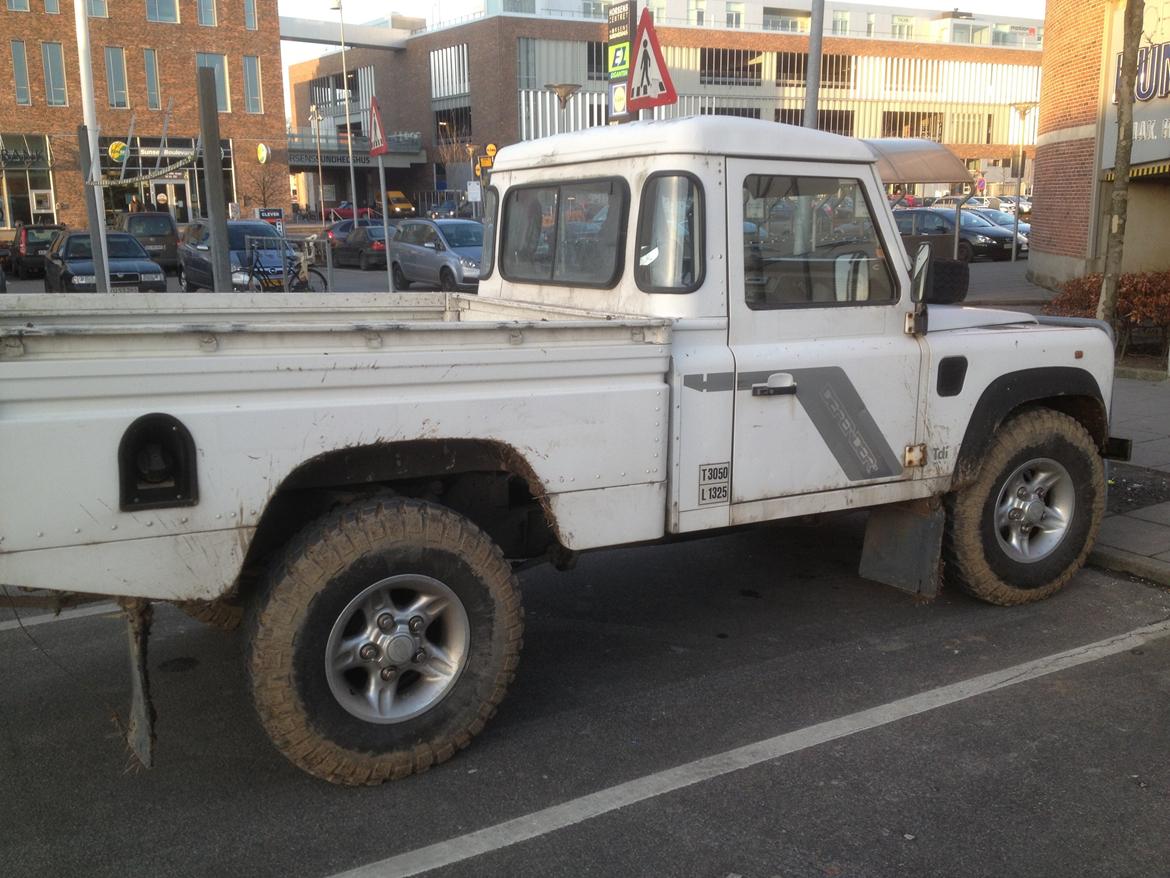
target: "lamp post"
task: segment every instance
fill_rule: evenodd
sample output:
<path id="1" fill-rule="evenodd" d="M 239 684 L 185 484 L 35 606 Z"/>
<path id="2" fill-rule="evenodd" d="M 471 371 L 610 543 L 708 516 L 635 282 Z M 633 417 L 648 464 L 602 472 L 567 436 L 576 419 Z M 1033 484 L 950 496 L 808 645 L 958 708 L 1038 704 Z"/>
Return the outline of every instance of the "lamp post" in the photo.
<path id="1" fill-rule="evenodd" d="M 572 83 L 547 83 L 544 87 L 551 90 L 557 97 L 560 108 L 558 131 L 555 133 L 561 133 L 561 129 L 567 128 L 567 123 L 565 117 L 567 106 L 570 100 L 582 87 L 580 84 Z"/>
<path id="2" fill-rule="evenodd" d="M 317 106 L 313 103 L 310 107 L 308 119 L 314 125 L 318 175 L 318 206 L 321 217 L 322 227 L 326 225 L 325 207 L 323 195 L 323 176 L 320 137 L 320 127 L 323 117 Z"/>
<path id="3" fill-rule="evenodd" d="M 342 5 L 342 0 L 332 0 L 331 8 L 339 12 L 341 57 L 342 57 L 343 89 L 348 162 L 351 189 L 350 196 L 354 220 L 358 217 L 354 166 L 350 114 L 349 88 L 344 33 L 344 15 Z"/>
<path id="4" fill-rule="evenodd" d="M 1022 185 L 1025 127 L 1027 117 L 1032 110 L 1038 106 L 1035 102 L 1013 104 L 1013 108 L 1019 113 L 1020 123 L 1019 135 L 1020 139 L 1016 178 L 1017 188 L 1016 208 L 1014 212 L 1014 222 L 1011 260 L 1016 262 L 1019 233 L 1019 220 L 1022 198 Z"/>

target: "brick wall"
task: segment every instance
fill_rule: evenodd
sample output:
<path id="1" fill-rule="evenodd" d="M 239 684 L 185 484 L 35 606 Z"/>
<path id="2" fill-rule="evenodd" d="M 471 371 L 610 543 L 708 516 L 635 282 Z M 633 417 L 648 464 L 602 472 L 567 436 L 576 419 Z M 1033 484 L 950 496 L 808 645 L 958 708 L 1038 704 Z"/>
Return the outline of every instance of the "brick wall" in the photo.
<path id="1" fill-rule="evenodd" d="M 175 99 L 167 136 L 189 138 L 199 136 L 195 57 L 197 52 L 226 54 L 232 111 L 219 114 L 221 138 L 232 139 L 238 189 L 247 188 L 246 182 L 259 166 L 255 149 L 262 141 L 274 149 L 273 164 L 282 181 L 278 206 L 287 206 L 287 163 L 284 157 L 285 133 L 277 0 L 256 0 L 258 30 L 245 29 L 243 0 L 217 0 L 217 27 L 198 26 L 196 0 L 179 0 L 180 24 L 147 22 L 145 1 L 108 0 L 109 19 L 89 18 L 94 91 L 102 136 L 125 137 L 133 114 L 136 136 L 160 137 L 168 100 Z M 76 128 L 83 122 L 73 2 L 61 0 L 59 15 L 45 14 L 42 0 L 30 0 L 31 13 L 11 12 L 0 5 L 0 132 L 49 135 L 53 159 L 53 173 L 59 220 L 73 226 L 87 225 L 77 153 Z M 69 106 L 52 108 L 46 104 L 41 51 L 41 42 L 62 42 Z M 105 46 L 121 46 L 125 52 L 130 109 L 109 108 L 104 57 Z M 9 40 L 25 40 L 32 101 L 32 106 L 15 105 L 13 88 L 14 78 Z M 252 54 L 260 58 L 263 114 L 245 113 L 243 56 Z M 148 47 L 157 51 L 162 110 L 148 110 L 146 104 L 146 80 L 143 52 Z M 248 193 L 239 190 L 242 201 Z"/>
<path id="2" fill-rule="evenodd" d="M 1038 281 L 1054 283 L 1083 272 L 1092 256 L 1092 199 L 1099 175 L 1095 155 L 1098 126 L 1103 27 L 1110 4 L 1107 0 L 1048 0 L 1038 128 L 1040 141 L 1036 154 L 1031 246 L 1034 262 L 1032 273 Z M 1089 126 L 1088 131 L 1069 131 Z"/>

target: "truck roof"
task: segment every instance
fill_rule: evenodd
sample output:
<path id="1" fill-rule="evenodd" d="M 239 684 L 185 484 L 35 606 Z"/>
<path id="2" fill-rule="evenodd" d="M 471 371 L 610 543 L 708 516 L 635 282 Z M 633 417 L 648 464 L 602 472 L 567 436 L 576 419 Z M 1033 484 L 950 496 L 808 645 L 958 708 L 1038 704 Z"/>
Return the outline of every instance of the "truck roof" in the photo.
<path id="1" fill-rule="evenodd" d="M 500 171 L 594 160 L 662 154 L 694 154 L 733 155 L 849 162 L 874 163 L 875 155 L 862 141 L 826 132 L 762 120 L 721 116 L 691 116 L 665 120 L 649 120 L 614 126 L 600 127 L 523 142 L 503 148 L 495 158 L 494 170 Z"/>

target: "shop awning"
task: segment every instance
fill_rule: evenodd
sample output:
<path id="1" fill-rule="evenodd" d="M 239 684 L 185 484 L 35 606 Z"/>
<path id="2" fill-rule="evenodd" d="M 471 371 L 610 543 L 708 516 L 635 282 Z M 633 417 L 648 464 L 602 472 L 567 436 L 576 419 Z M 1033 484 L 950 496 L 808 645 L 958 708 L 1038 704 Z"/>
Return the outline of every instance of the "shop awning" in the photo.
<path id="1" fill-rule="evenodd" d="M 878 174 L 885 184 L 936 183 L 970 183 L 973 179 L 965 164 L 943 145 L 930 140 L 898 138 L 865 139 L 863 141 L 877 157 Z"/>
<path id="2" fill-rule="evenodd" d="M 1160 175 L 1170 175 L 1170 161 L 1163 161 L 1131 166 L 1129 176 L 1131 180 L 1135 178 Z M 1104 172 L 1103 179 L 1111 183 L 1115 178 L 1115 172 L 1112 168 Z"/>

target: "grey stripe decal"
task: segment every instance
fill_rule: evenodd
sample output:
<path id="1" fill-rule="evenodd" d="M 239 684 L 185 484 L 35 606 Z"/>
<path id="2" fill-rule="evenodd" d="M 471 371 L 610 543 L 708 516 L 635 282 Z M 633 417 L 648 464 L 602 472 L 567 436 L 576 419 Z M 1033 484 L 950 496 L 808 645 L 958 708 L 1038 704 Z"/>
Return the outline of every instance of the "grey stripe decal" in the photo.
<path id="1" fill-rule="evenodd" d="M 848 376 L 841 367 L 819 367 L 806 369 L 776 369 L 735 374 L 729 372 L 688 375 L 683 378 L 684 387 L 705 392 L 736 390 L 750 390 L 753 385 L 765 383 L 770 375 L 780 372 L 791 374 L 797 385 L 797 398 L 850 482 L 899 476 L 903 471 L 902 463 L 894 453 Z"/>

